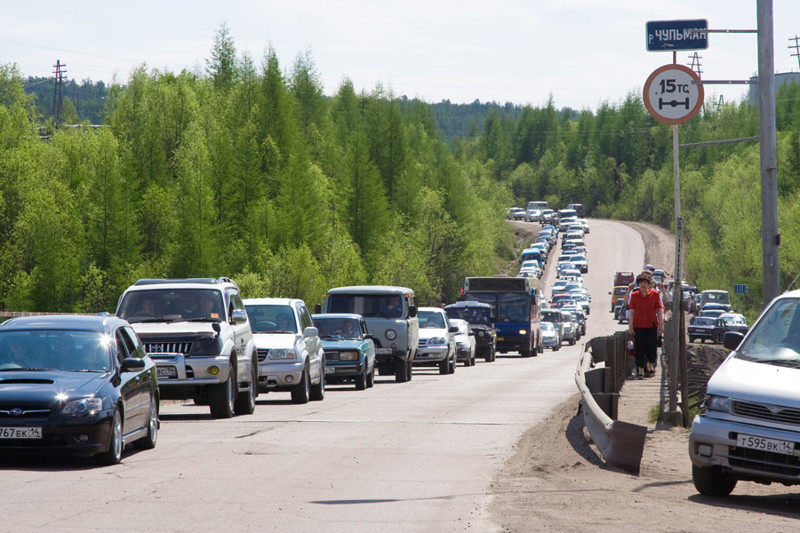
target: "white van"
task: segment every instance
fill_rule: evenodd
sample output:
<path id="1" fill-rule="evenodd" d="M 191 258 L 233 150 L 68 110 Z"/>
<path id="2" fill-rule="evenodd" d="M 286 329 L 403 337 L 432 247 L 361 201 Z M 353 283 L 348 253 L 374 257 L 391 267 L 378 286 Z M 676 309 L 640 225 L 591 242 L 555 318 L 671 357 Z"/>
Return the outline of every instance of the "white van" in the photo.
<path id="1" fill-rule="evenodd" d="M 733 331 L 724 332 L 723 345 L 732 351 L 708 381 L 703 413 L 694 418 L 689 439 L 689 452 L 692 463 L 692 475 L 695 488 L 703 495 L 728 496 L 739 480 L 768 484 L 776 482 L 788 485 L 800 485 L 800 353 L 800 291 L 792 291 L 775 298 L 746 335 Z"/>

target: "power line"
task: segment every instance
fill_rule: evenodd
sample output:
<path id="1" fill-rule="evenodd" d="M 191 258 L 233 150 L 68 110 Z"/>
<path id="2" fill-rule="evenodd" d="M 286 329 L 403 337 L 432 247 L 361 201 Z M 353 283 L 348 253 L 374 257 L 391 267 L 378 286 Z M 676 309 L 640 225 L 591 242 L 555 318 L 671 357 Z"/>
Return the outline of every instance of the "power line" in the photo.
<path id="1" fill-rule="evenodd" d="M 800 70 L 800 37 L 796 36 L 787 40 L 794 41 L 794 45 L 787 46 L 790 49 L 794 49 L 795 53 L 789 55 L 798 58 L 798 66 Z"/>
<path id="2" fill-rule="evenodd" d="M 61 125 L 61 113 L 63 102 L 62 89 L 64 73 L 66 74 L 66 69 L 62 69 L 62 67 L 66 67 L 66 64 L 62 64 L 59 59 L 54 67 L 56 69 L 54 73 L 55 75 L 54 99 L 53 108 L 53 116 L 55 117 L 56 125 Z"/>

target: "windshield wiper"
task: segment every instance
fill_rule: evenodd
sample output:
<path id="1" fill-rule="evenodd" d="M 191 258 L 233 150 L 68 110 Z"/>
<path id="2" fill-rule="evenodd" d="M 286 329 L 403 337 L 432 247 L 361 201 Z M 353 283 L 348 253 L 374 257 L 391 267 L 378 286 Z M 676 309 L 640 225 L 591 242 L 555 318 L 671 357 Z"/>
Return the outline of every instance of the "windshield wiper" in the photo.
<path id="1" fill-rule="evenodd" d="M 181 321 L 190 322 L 217 322 L 220 320 L 216 318 L 206 317 L 196 317 L 194 318 L 189 318 L 181 319 Z"/>
<path id="2" fill-rule="evenodd" d="M 792 368 L 796 368 L 800 367 L 800 358 L 789 359 L 785 358 L 773 358 L 775 359 L 756 360 L 757 362 L 779 366 L 783 366 Z"/>

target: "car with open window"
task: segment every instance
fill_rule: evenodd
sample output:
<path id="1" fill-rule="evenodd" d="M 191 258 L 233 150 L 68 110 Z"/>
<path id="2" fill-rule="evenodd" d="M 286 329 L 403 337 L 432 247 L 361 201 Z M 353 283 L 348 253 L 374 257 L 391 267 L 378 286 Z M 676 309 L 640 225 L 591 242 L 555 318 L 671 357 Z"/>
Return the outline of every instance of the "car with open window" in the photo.
<path id="1" fill-rule="evenodd" d="M 364 319 L 360 314 L 332 313 L 330 314 L 313 314 L 312 318 L 318 330 L 325 356 L 325 374 L 327 383 L 332 384 L 352 382 L 357 390 L 363 390 L 374 386 L 375 368 L 375 346 Z"/>

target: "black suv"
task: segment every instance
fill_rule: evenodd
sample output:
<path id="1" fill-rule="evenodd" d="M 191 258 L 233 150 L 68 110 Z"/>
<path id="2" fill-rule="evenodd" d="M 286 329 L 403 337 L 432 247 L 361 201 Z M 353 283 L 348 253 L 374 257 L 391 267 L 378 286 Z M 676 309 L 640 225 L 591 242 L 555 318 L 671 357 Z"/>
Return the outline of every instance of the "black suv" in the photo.
<path id="1" fill-rule="evenodd" d="M 493 326 L 494 316 L 491 305 L 483 302 L 471 301 L 460 301 L 444 307 L 448 318 L 453 318 L 462 319 L 468 322 L 477 342 L 476 349 L 476 357 L 483 357 L 485 361 L 490 362 L 495 360 L 496 352 L 496 333 Z"/>

